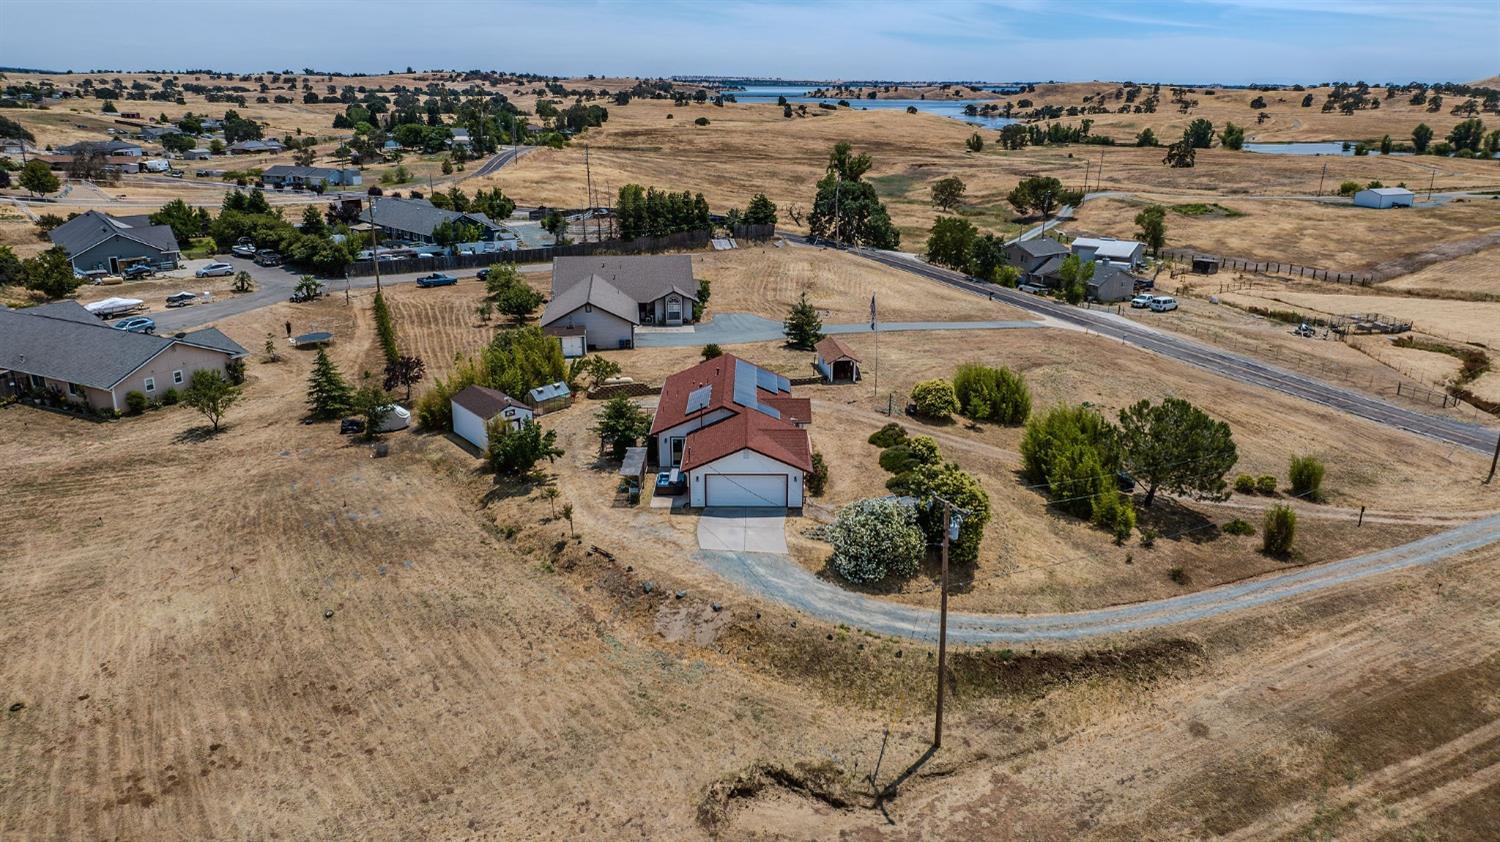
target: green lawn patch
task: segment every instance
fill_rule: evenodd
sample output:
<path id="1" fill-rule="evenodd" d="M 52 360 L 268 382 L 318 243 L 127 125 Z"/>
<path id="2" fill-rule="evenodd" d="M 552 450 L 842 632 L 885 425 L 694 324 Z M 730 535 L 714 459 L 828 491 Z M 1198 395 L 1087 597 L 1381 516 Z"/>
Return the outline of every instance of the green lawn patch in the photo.
<path id="1" fill-rule="evenodd" d="M 1231 218 L 1243 216 L 1243 212 L 1229 208 L 1216 203 L 1186 203 L 1171 206 L 1172 210 L 1179 214 L 1192 217 L 1207 216 L 1223 218 Z"/>

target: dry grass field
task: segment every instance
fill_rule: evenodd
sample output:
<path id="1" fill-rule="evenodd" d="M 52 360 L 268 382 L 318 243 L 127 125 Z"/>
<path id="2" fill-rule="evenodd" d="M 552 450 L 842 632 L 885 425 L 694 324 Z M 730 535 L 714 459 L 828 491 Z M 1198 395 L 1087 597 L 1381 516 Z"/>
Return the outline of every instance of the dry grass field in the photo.
<path id="1" fill-rule="evenodd" d="M 291 353 L 279 363 L 252 362 L 248 396 L 220 436 L 203 439 L 186 407 L 100 425 L 21 407 L 0 408 L 0 472 L 11 504 L 0 513 L 11 547 L 0 562 L 0 685 L 8 688 L 0 721 L 0 835 L 21 838 L 291 838 L 364 839 L 578 836 L 821 838 L 842 832 L 886 838 L 981 837 L 1018 830 L 1043 838 L 1161 837 L 1300 826 L 1301 816 L 1347 831 L 1394 826 L 1471 837 L 1495 806 L 1483 773 L 1495 643 L 1493 557 L 1374 581 L 1345 594 L 1204 626 L 1189 636 L 1118 641 L 1100 653 L 1051 645 L 1031 654 L 954 650 L 957 675 L 943 751 L 904 785 L 885 820 L 864 782 L 890 733 L 879 781 L 888 782 L 925 749 L 931 668 L 920 647 L 849 634 L 746 601 L 730 586 L 652 551 L 688 526 L 640 509 L 637 528 L 615 535 L 605 517 L 609 469 L 590 468 L 586 402 L 553 417 L 570 451 L 556 467 L 564 500 L 579 505 L 577 543 L 534 487 L 494 486 L 447 436 L 395 433 L 390 458 L 374 459 L 326 426 L 297 424 L 309 357 Z M 336 330 L 335 359 L 350 371 L 374 346 L 369 323 L 332 298 L 309 308 L 282 305 L 220 325 L 248 347 L 289 314 Z M 1328 795 L 1349 808 L 1324 818 L 1319 781 L 1350 781 Z M 593 543 L 616 552 L 614 565 L 582 552 Z M 831 410 L 817 424 L 862 426 Z M 1023 351 L 991 346 L 982 353 L 1013 360 Z M 1177 733 L 1215 750 L 1184 751 Z M 1180 806 L 1143 812 L 1141 798 Z M 714 796 L 740 776 L 756 784 Z M 971 434 L 979 445 L 1007 431 Z"/>
<path id="2" fill-rule="evenodd" d="M 1489 248 L 1471 254 L 1445 261 L 1393 279 L 1380 285 L 1379 290 L 1400 290 L 1405 294 L 1430 295 L 1435 297 L 1452 295 L 1500 298 L 1500 248 Z"/>
<path id="3" fill-rule="evenodd" d="M 1285 262 L 1343 272 L 1393 273 L 1435 263 L 1444 268 L 1448 259 L 1500 243 L 1500 201 L 1480 200 L 1460 201 L 1393 212 L 1306 200 L 1229 200 L 1217 203 L 1238 217 L 1221 213 L 1198 215 L 1170 212 L 1167 217 L 1168 246 L 1256 260 Z M 1130 238 L 1138 232 L 1133 217 L 1151 198 L 1168 207 L 1187 204 L 1181 198 L 1167 196 L 1134 200 L 1100 199 L 1085 203 L 1067 231 Z"/>
<path id="4" fill-rule="evenodd" d="M 1409 296 L 1387 296 L 1359 291 L 1346 294 L 1305 292 L 1258 288 L 1245 293 L 1228 293 L 1223 298 L 1239 304 L 1253 304 L 1331 315 L 1363 313 L 1379 313 L 1410 321 L 1419 332 L 1455 341 L 1473 343 L 1493 348 L 1500 347 L 1500 303 L 1426 299 Z"/>

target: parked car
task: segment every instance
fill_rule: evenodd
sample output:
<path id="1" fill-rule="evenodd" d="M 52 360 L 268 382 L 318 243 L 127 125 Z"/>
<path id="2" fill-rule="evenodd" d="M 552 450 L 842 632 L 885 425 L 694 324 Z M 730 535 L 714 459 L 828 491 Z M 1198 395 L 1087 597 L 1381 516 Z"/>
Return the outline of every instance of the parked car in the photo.
<path id="1" fill-rule="evenodd" d="M 417 286 L 421 288 L 451 285 L 456 284 L 457 280 L 455 277 L 440 273 L 435 272 L 418 278 L 416 282 Z"/>
<path id="2" fill-rule="evenodd" d="M 137 264 L 129 267 L 121 272 L 122 277 L 128 280 L 134 280 L 153 276 L 156 272 L 152 267 L 146 264 Z"/>
<path id="3" fill-rule="evenodd" d="M 1127 471 L 1122 469 L 1117 471 L 1116 476 L 1117 487 L 1120 492 L 1128 494 L 1133 493 L 1136 487 L 1136 479 Z"/>
<path id="4" fill-rule="evenodd" d="M 1149 307 L 1153 296 L 1144 295 L 1137 295 L 1131 299 L 1130 306 L 1135 309 L 1143 309 Z"/>
<path id="5" fill-rule="evenodd" d="M 1168 296 L 1155 296 L 1150 299 L 1149 308 L 1154 312 L 1166 312 L 1178 309 L 1178 303 L 1175 298 Z"/>
<path id="6" fill-rule="evenodd" d="M 152 318 L 145 317 L 131 317 L 118 322 L 113 326 L 115 329 L 130 332 L 153 334 L 157 325 Z"/>
<path id="7" fill-rule="evenodd" d="M 282 257 L 277 252 L 270 250 L 261 250 L 254 256 L 254 261 L 257 265 L 265 267 L 272 267 L 281 265 L 282 261 Z"/>
<path id="8" fill-rule="evenodd" d="M 349 435 L 363 433 L 365 426 L 363 419 L 351 418 L 343 418 L 340 425 L 340 433 L 344 435 Z"/>
<path id="9" fill-rule="evenodd" d="M 179 169 L 170 169 L 166 172 L 168 176 L 173 178 L 180 179 L 184 177 L 184 171 Z"/>
<path id="10" fill-rule="evenodd" d="M 1018 285 L 1017 289 L 1022 292 L 1033 294 L 1043 294 L 1047 291 L 1046 287 L 1038 285 L 1026 283 Z"/>
<path id="11" fill-rule="evenodd" d="M 227 263 L 219 262 L 214 262 L 202 267 L 195 272 L 195 277 L 202 278 L 220 276 L 232 276 L 235 272 L 234 267 Z"/>
<path id="12" fill-rule="evenodd" d="M 231 252 L 237 256 L 247 258 L 253 258 L 257 252 L 256 246 L 250 242 L 239 243 L 232 247 Z"/>
<path id="13" fill-rule="evenodd" d="M 195 302 L 197 297 L 194 293 L 183 291 L 165 297 L 165 303 L 168 308 L 177 308 L 189 305 Z"/>
<path id="14" fill-rule="evenodd" d="M 477 279 L 482 282 L 486 282 L 490 273 L 490 268 L 481 268 L 476 274 Z"/>

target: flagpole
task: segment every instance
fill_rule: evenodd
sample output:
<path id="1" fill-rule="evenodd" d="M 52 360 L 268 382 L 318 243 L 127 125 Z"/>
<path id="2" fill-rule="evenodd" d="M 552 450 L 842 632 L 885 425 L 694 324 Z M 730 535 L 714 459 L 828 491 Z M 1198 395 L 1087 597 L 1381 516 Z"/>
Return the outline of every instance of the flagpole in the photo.
<path id="1" fill-rule="evenodd" d="M 879 362 L 878 339 L 879 333 L 877 325 L 878 319 L 876 300 L 876 296 L 872 292 L 871 307 L 871 328 L 875 335 L 874 339 L 875 355 L 875 365 L 873 371 L 872 382 L 874 386 L 874 396 L 878 401 L 878 372 Z"/>

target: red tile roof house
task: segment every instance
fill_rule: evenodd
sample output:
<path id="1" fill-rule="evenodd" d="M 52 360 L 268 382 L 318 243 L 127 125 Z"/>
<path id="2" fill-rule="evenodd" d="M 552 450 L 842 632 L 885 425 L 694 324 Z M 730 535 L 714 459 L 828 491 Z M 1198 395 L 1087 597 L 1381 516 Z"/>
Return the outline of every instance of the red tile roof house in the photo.
<path id="1" fill-rule="evenodd" d="M 659 466 L 681 468 L 686 480 L 691 507 L 802 507 L 804 475 L 811 470 L 811 443 L 805 428 L 811 423 L 810 400 L 791 396 L 788 379 L 726 354 L 670 376 L 664 386 L 650 433 Z"/>

